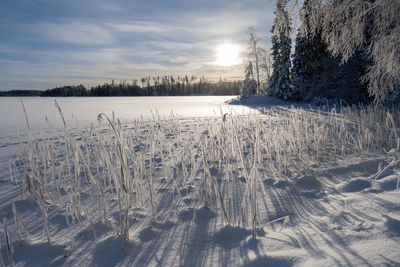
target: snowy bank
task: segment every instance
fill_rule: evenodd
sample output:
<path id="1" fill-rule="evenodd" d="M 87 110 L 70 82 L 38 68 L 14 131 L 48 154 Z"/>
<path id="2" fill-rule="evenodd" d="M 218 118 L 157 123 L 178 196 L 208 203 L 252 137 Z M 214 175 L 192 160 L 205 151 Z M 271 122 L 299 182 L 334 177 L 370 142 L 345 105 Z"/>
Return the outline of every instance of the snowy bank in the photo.
<path id="1" fill-rule="evenodd" d="M 372 108 L 359 109 L 343 108 L 342 113 L 312 110 L 277 105 L 277 99 L 266 98 L 265 114 L 238 116 L 234 114 L 201 118 L 157 117 L 150 121 L 136 120 L 124 123 L 104 115 L 99 116 L 101 126 L 57 131 L 52 136 L 43 138 L 39 135 L 30 136 L 13 157 L 0 159 L 0 171 L 1 260 L 6 265 L 27 266 L 319 266 L 357 265 L 366 266 L 399 265 L 400 217 L 398 155 L 398 113 Z M 264 96 L 249 98 L 250 105 L 261 105 Z"/>

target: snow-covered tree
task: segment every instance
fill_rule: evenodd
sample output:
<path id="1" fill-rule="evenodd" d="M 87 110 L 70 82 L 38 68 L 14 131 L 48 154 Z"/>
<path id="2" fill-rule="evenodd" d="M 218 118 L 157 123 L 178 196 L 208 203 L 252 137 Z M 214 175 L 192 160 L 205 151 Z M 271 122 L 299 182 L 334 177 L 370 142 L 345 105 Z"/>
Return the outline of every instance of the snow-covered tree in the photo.
<path id="1" fill-rule="evenodd" d="M 261 69 L 264 71 L 265 75 L 265 80 L 268 82 L 270 80 L 272 71 L 272 64 L 271 53 L 265 49 L 262 49 L 261 52 Z"/>
<path id="2" fill-rule="evenodd" d="M 263 54 L 263 49 L 259 46 L 259 42 L 260 40 L 257 36 L 255 31 L 253 27 L 249 27 L 248 31 L 249 37 L 249 47 L 248 45 L 249 53 L 249 60 L 252 60 L 253 64 L 256 83 L 256 94 L 260 94 L 261 93 L 260 72 L 261 59 Z"/>
<path id="3" fill-rule="evenodd" d="M 320 28 L 311 27 L 311 24 L 315 22 L 321 21 L 321 15 L 315 12 L 321 9 L 321 0 L 305 0 L 300 13 L 300 27 L 295 40 L 295 51 L 293 55 L 291 75 L 292 75 L 293 97 L 294 99 L 299 100 L 303 98 L 310 90 L 316 75 L 321 72 L 321 56 L 324 52 L 325 47 L 321 40 L 320 32 Z"/>
<path id="4" fill-rule="evenodd" d="M 329 49 L 334 56 L 341 56 L 344 63 L 361 48 L 366 47 L 365 51 L 369 54 L 372 62 L 363 78 L 368 85 L 369 93 L 374 96 L 377 103 L 383 101 L 392 92 L 397 91 L 400 87 L 400 15 L 399 17 L 400 4 L 400 0 L 325 0 L 323 9 L 324 15 L 322 34 L 323 38 L 327 44 Z M 318 26 L 315 22 L 312 26 L 316 27 Z"/>
<path id="5" fill-rule="evenodd" d="M 287 8 L 287 0 L 278 0 L 276 9 L 275 10 L 275 20 L 271 30 L 272 34 L 272 50 L 271 54 L 273 59 L 273 71 L 270 80 L 269 79 L 268 93 L 283 99 L 292 99 L 293 95 L 291 87 L 290 72 L 291 64 L 291 60 L 290 56 L 291 52 L 291 39 L 290 34 L 292 29 L 291 24 L 292 23 Z"/>
<path id="6" fill-rule="evenodd" d="M 241 101 L 245 101 L 256 89 L 256 82 L 254 79 L 253 70 L 253 66 L 251 61 L 250 60 L 245 70 L 245 78 L 240 89 L 240 99 Z"/>

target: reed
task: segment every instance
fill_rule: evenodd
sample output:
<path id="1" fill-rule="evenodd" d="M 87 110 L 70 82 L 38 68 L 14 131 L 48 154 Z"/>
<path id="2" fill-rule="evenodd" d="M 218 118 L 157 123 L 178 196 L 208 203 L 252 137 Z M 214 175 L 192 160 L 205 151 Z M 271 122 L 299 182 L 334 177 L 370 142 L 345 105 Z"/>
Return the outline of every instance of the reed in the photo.
<path id="1" fill-rule="evenodd" d="M 6 243 L 7 249 L 8 261 L 10 265 L 14 266 L 14 262 L 13 257 L 14 250 L 10 234 L 9 232 L 6 218 L 3 218 L 4 231 Z"/>
<path id="2" fill-rule="evenodd" d="M 144 212 L 142 218 L 151 224 L 160 219 L 167 219 L 165 209 L 180 207 L 181 202 L 194 198 L 192 206 L 201 205 L 216 212 L 225 223 L 237 222 L 238 226 L 251 228 L 252 237 L 257 237 L 257 229 L 271 221 L 260 207 L 265 190 L 265 178 L 290 181 L 295 176 L 318 174 L 330 163 L 356 156 L 366 159 L 372 155 L 393 149 L 399 150 L 399 111 L 369 107 L 333 107 L 329 110 L 275 107 L 262 115 L 252 115 L 240 116 L 229 114 L 188 122 L 173 116 L 163 119 L 155 113 L 151 121 L 137 120 L 125 125 L 117 118 L 101 113 L 98 117 L 100 125 L 74 131 L 68 128 L 60 104 L 54 102 L 64 125 L 61 134 L 57 133 L 51 138 L 42 137 L 35 140 L 30 126 L 27 111 L 21 100 L 28 129 L 28 140 L 26 148 L 16 160 L 9 162 L 10 179 L 21 188 L 21 198 L 29 197 L 38 204 L 42 214 L 44 229 L 48 242 L 52 240 L 47 211 L 50 206 L 65 214 L 68 227 L 72 227 L 76 224 L 90 228 L 96 238 L 94 225 L 99 221 L 106 224 L 113 220 L 112 216 L 119 218 L 113 230 L 124 240 L 129 240 L 131 230 L 139 212 Z M 19 239 L 29 238 L 29 234 L 15 205 L 13 205 L 14 219 Z M 392 162 L 370 179 L 376 179 L 383 171 L 400 163 L 396 157 Z M 232 196 L 234 187 L 238 188 L 235 198 L 239 200 L 239 205 L 234 205 Z M 167 194 L 171 194 L 172 203 L 166 206 L 163 202 Z M 94 195 L 92 201 L 81 201 L 84 195 Z M 162 185 L 170 185 L 171 191 L 160 190 Z M 289 216 L 280 218 L 284 225 L 288 223 Z M 172 217 L 179 211 L 174 211 Z"/>

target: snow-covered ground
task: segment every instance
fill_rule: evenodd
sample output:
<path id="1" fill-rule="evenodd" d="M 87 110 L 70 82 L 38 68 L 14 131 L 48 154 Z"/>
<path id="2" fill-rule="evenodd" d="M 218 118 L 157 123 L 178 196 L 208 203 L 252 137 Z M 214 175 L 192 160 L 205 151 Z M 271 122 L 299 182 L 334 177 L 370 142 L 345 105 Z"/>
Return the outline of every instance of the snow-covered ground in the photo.
<path id="1" fill-rule="evenodd" d="M 20 145 L 13 144 L 5 134 L 6 120 L 1 118 L 0 178 L 1 260 L 8 266 L 12 260 L 16 266 L 291 266 L 400 266 L 400 201 L 398 164 L 399 158 L 398 120 L 400 114 L 373 108 L 354 109 L 331 107 L 320 110 L 305 107 L 291 107 L 273 98 L 251 97 L 245 106 L 234 100 L 230 106 L 224 104 L 229 98 L 202 97 L 202 101 L 213 105 L 183 114 L 174 108 L 190 109 L 201 105 L 195 101 L 173 107 L 175 113 L 182 116 L 169 117 L 164 111 L 149 120 L 135 117 L 126 110 L 130 105 L 117 104 L 116 115 L 125 118 L 121 123 L 112 118 L 106 99 L 96 109 L 85 112 L 84 106 L 70 107 L 64 102 L 58 101 L 66 118 L 74 111 L 76 118 L 85 120 L 79 129 L 74 125 L 64 129 L 57 124 L 54 131 L 44 127 L 45 133 L 41 135 L 36 127 L 31 138 L 24 134 Z M 105 112 L 99 126 L 87 127 L 90 121 L 95 121 L 99 112 Z M 25 103 L 32 125 L 37 123 L 29 105 Z M 49 115 L 53 119 L 60 114 L 53 108 L 50 114 L 39 114 L 37 118 Z M 144 115 L 152 114 L 143 106 Z"/>
<path id="2" fill-rule="evenodd" d="M 56 99 L 62 109 L 67 124 L 69 128 L 83 127 L 88 127 L 91 123 L 98 124 L 96 116 L 100 113 L 104 113 L 111 117 L 114 115 L 122 121 L 131 121 L 137 119 L 149 120 L 158 115 L 168 117 L 172 115 L 182 117 L 200 117 L 220 115 L 221 113 L 231 112 L 235 114 L 239 114 L 258 113 L 258 111 L 245 106 L 233 105 L 228 105 L 224 102 L 231 100 L 233 96 L 188 96 L 186 97 L 56 97 L 26 97 L 22 98 L 28 114 L 30 124 L 34 134 L 47 133 L 52 134 L 54 129 L 59 129 L 63 127 L 62 122 L 55 106 Z M 0 157 L 4 156 L 9 157 L 9 153 L 5 154 L 5 149 L 10 150 L 15 154 L 15 145 L 20 143 L 21 139 L 26 139 L 25 135 L 27 131 L 26 122 L 20 99 L 16 97 L 0 97 L 0 147 L 2 150 Z"/>
<path id="3" fill-rule="evenodd" d="M 97 116 L 100 112 L 111 116 L 113 112 L 120 118 L 127 121 L 143 117 L 146 119 L 152 118 L 155 113 L 159 113 L 162 116 L 170 116 L 172 111 L 176 115 L 184 117 L 197 117 L 212 116 L 220 113 L 220 108 L 224 112 L 228 112 L 233 109 L 235 113 L 249 112 L 249 108 L 242 106 L 230 106 L 225 104 L 225 102 L 232 99 L 232 96 L 194 96 L 166 97 L 161 97 L 60 97 L 56 98 L 50 97 L 26 97 L 22 98 L 27 110 L 31 125 L 42 127 L 46 122 L 46 116 L 53 125 L 60 124 L 59 114 L 55 108 L 54 100 L 57 100 L 63 111 L 65 117 L 70 126 L 75 126 L 75 120 L 73 116 L 78 120 L 80 124 L 86 124 L 92 122 L 97 122 Z M 26 123 L 22 107 L 20 102 L 20 98 L 14 97 L 2 97 L 0 100 L 0 126 L 2 132 L 6 128 L 21 129 L 20 127 L 26 128 Z"/>

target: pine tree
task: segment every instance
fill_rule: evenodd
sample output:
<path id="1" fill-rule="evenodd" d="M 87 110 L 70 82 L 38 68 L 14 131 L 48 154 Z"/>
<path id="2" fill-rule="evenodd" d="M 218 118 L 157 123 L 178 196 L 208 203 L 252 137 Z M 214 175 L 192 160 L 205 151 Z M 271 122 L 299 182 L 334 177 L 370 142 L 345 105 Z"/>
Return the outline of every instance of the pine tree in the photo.
<path id="1" fill-rule="evenodd" d="M 320 15 L 315 14 L 316 10 L 320 10 L 321 6 L 321 0 L 305 0 L 302 7 L 300 17 L 301 24 L 296 37 L 295 47 L 295 51 L 292 57 L 293 59 L 292 63 L 293 65 L 291 72 L 292 75 L 293 99 L 300 100 L 310 91 L 312 83 L 315 78 L 321 71 L 321 56 L 324 52 L 324 46 L 321 40 L 320 29 L 310 26 L 314 22 L 311 20 L 321 20 L 315 17 L 318 16 L 320 19 Z"/>
<path id="2" fill-rule="evenodd" d="M 250 95 L 251 93 L 255 91 L 256 87 L 257 87 L 256 82 L 254 79 L 253 70 L 253 66 L 251 61 L 250 60 L 245 70 L 245 78 L 240 89 L 240 100 L 244 102 Z"/>
<path id="3" fill-rule="evenodd" d="M 287 0 L 278 0 L 275 12 L 275 20 L 271 30 L 272 34 L 272 52 L 271 54 L 273 58 L 273 72 L 269 81 L 269 85 L 268 90 L 269 94 L 287 100 L 292 99 L 293 95 L 291 87 L 290 71 L 291 65 L 291 61 L 290 57 L 291 51 L 291 40 L 290 33 L 292 29 L 291 26 L 291 20 L 287 8 Z"/>

